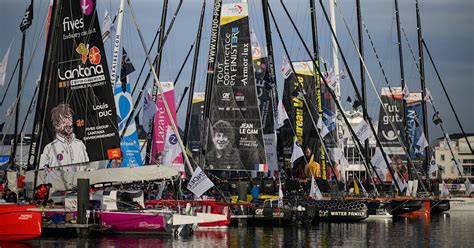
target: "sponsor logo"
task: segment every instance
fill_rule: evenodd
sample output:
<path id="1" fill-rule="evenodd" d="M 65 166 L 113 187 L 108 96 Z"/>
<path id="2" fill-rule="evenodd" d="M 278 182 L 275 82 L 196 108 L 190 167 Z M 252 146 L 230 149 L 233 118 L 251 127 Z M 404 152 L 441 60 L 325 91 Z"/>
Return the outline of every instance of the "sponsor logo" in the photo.
<path id="1" fill-rule="evenodd" d="M 63 154 L 61 153 L 59 154 L 57 154 L 57 160 L 62 161 L 64 158 Z"/>
<path id="2" fill-rule="evenodd" d="M 238 91 L 234 93 L 235 100 L 238 101 L 244 101 L 245 99 L 245 93 L 243 92 Z"/>
<path id="3" fill-rule="evenodd" d="M 18 218 L 18 220 L 28 220 L 32 218 L 33 218 L 32 214 L 21 214 Z"/>
<path id="4" fill-rule="evenodd" d="M 230 101 L 230 93 L 226 92 L 222 93 L 222 95 L 221 100 L 224 101 Z"/>
<path id="5" fill-rule="evenodd" d="M 237 4 L 233 6 L 234 7 L 229 8 L 229 12 L 233 14 L 241 14 L 243 10 L 243 7 L 241 5 Z"/>
<path id="6" fill-rule="evenodd" d="M 67 16 L 65 17 L 64 17 L 62 25 L 63 27 L 63 31 L 65 32 L 74 31 L 78 29 L 83 29 L 84 27 L 84 19 L 82 18 L 76 19 L 72 19 L 68 16 Z"/>
<path id="7" fill-rule="evenodd" d="M 88 61 L 86 60 L 89 59 L 90 63 L 94 65 L 98 65 L 101 61 L 100 49 L 95 46 L 89 49 L 89 44 L 85 45 L 84 43 L 80 43 L 78 47 L 76 48 L 76 52 L 80 54 L 82 56 L 81 59 L 83 64 L 84 64 Z"/>
<path id="8" fill-rule="evenodd" d="M 159 224 L 155 224 L 144 222 L 140 222 L 138 226 L 141 228 L 152 229 L 157 229 L 161 228 L 161 225 Z"/>
<path id="9" fill-rule="evenodd" d="M 121 152 L 120 148 L 115 148 L 111 149 L 108 149 L 107 151 L 108 159 L 116 159 L 121 157 Z"/>
<path id="10" fill-rule="evenodd" d="M 100 49 L 95 46 L 89 49 L 89 45 L 85 45 L 84 43 L 80 43 L 78 47 L 76 48 L 76 52 L 81 55 L 81 59 L 83 64 L 79 64 L 76 68 L 67 70 L 63 72 L 58 67 L 58 76 L 60 80 L 58 88 L 62 88 L 68 86 L 74 86 L 82 84 L 87 84 L 91 83 L 105 80 L 103 68 L 104 67 L 100 64 L 101 60 Z M 86 65 L 87 59 L 91 64 L 90 66 Z"/>
<path id="11" fill-rule="evenodd" d="M 171 134 L 168 141 L 169 141 L 171 145 L 175 145 L 177 142 L 177 136 L 175 134 Z"/>
<path id="12" fill-rule="evenodd" d="M 89 15 L 93 12 L 94 8 L 94 2 L 91 0 L 80 0 L 80 4 L 81 10 L 84 15 Z"/>

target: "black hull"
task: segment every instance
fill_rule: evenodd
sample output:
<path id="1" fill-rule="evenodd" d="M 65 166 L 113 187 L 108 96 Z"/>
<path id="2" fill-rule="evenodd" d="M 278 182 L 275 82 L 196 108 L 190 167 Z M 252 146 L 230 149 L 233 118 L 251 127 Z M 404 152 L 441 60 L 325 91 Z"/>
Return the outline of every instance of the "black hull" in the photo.
<path id="1" fill-rule="evenodd" d="M 449 200 L 430 200 L 430 207 L 431 205 L 430 213 L 434 214 L 443 212 L 451 210 L 450 209 L 450 204 Z"/>
<path id="2" fill-rule="evenodd" d="M 407 200 L 399 199 L 401 200 L 395 199 L 391 199 L 390 202 L 392 213 L 394 217 L 413 212 L 418 210 L 421 209 L 424 201 L 422 200 Z"/>
<path id="3" fill-rule="evenodd" d="M 368 217 L 368 209 L 367 205 L 363 201 L 331 200 L 321 200 L 319 201 L 311 201 L 307 204 L 315 208 L 315 216 L 313 220 L 315 222 L 360 222 Z"/>
<path id="4" fill-rule="evenodd" d="M 391 205 L 390 202 L 386 201 L 374 200 L 369 200 L 365 202 L 368 208 L 368 213 L 369 217 L 372 216 L 391 215 L 392 215 Z"/>

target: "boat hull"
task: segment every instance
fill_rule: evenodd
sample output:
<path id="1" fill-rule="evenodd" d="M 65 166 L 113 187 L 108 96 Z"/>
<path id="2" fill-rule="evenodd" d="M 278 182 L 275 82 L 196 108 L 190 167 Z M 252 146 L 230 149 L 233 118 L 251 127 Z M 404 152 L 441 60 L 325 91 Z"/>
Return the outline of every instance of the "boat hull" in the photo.
<path id="1" fill-rule="evenodd" d="M 248 225 L 255 226 L 286 226 L 290 225 L 294 223 L 293 218 L 295 212 L 290 209 L 286 208 L 272 207 L 266 207 L 254 206 L 249 208 L 249 212 L 250 218 L 248 218 Z"/>
<path id="2" fill-rule="evenodd" d="M 28 240 L 36 238 L 41 235 L 42 221 L 41 213 L 27 210 L 31 208 L 37 208 L 33 205 L 25 205 L 7 204 L 5 205 L 0 205 L 0 241 L 6 242 L 10 242 Z"/>
<path id="3" fill-rule="evenodd" d="M 449 211 L 451 207 L 450 206 L 450 201 L 448 200 L 431 200 L 431 213 L 434 214 L 443 212 L 448 211 Z"/>
<path id="4" fill-rule="evenodd" d="M 420 210 L 423 206 L 424 200 L 401 199 L 400 199 L 391 199 L 390 202 L 393 216 L 400 216 L 404 215 Z"/>
<path id="5" fill-rule="evenodd" d="M 223 202 L 200 200 L 152 200 L 144 203 L 147 208 L 161 208 L 165 207 L 176 211 L 180 208 L 186 207 L 188 204 L 195 209 L 194 212 L 199 213 L 203 213 L 219 215 L 223 216 L 225 220 L 215 221 L 211 221 L 197 224 L 199 228 L 224 228 L 229 226 L 231 222 L 230 215 L 230 210 L 231 204 Z"/>
<path id="6" fill-rule="evenodd" d="M 368 209 L 367 205 L 363 201 L 347 200 L 314 200 L 309 203 L 309 206 L 314 206 L 316 210 L 314 221 L 331 222 L 358 222 L 363 220 L 368 217 Z"/>
<path id="7" fill-rule="evenodd" d="M 450 199 L 450 211 L 474 211 L 474 198 L 464 197 L 454 197 Z"/>
<path id="8" fill-rule="evenodd" d="M 167 220 L 169 217 L 165 214 L 149 212 L 109 212 L 105 211 L 97 213 L 100 225 L 104 228 L 109 232 L 132 233 L 163 233 L 168 231 L 167 224 Z"/>

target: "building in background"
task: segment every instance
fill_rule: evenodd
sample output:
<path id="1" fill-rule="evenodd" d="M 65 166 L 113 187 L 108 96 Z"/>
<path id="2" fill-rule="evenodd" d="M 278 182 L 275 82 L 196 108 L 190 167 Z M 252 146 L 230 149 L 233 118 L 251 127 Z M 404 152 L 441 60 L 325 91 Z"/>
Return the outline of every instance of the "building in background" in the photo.
<path id="1" fill-rule="evenodd" d="M 463 177 L 474 178 L 474 154 L 471 153 L 468 145 L 462 133 L 456 133 L 451 135 L 450 136 L 450 145 L 452 149 L 454 156 L 461 162 L 463 169 Z M 448 146 L 445 141 L 443 136 L 435 140 L 434 148 L 435 154 L 435 159 L 442 172 L 441 173 L 442 179 L 454 179 L 461 178 L 458 172 L 453 165 L 453 158 Z M 467 134 L 469 142 L 474 146 L 474 134 L 470 133 L 471 134 Z"/>

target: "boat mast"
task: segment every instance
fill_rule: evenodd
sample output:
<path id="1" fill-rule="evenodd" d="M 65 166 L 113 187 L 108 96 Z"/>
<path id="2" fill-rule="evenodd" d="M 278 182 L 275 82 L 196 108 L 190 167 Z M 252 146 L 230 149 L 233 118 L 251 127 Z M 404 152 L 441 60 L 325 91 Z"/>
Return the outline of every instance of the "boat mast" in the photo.
<path id="1" fill-rule="evenodd" d="M 307 45 L 298 29 L 295 24 L 282 0 L 279 0 L 285 12 L 298 36 L 299 39 L 303 45 L 307 54 L 311 59 L 314 66 L 318 71 L 321 74 L 320 68 L 316 66 L 314 62 L 314 58 L 311 54 Z M 349 131 L 354 139 L 355 143 L 360 151 L 362 151 L 363 147 L 361 143 L 347 118 L 344 113 L 343 109 L 339 101 L 335 101 L 337 109 L 342 113 L 341 115 Z M 371 165 L 371 166 L 380 182 L 383 186 L 383 182 L 374 167 L 370 160 L 366 162 L 364 158 L 364 165 Z M 330 87 L 327 87 L 327 89 L 333 99 L 336 99 L 336 95 L 334 90 Z M 283 40 L 278 29 L 278 25 L 277 25 L 272 13 L 272 18 L 274 22 L 280 37 L 282 44 L 284 44 Z M 326 19 L 329 24 L 329 20 L 327 14 L 322 3 L 320 2 L 324 12 Z M 360 96 L 358 93 L 357 87 L 355 87 L 355 83 L 351 80 L 353 87 L 354 87 L 359 100 Z M 381 149 L 386 164 L 389 164 L 383 149 Z M 368 122 L 369 126 L 370 126 L 373 133 L 375 133 L 373 126 L 371 122 Z M 327 85 L 329 85 L 326 79 L 322 77 L 323 82 Z M 399 190 L 398 183 L 395 180 L 395 184 Z M 271 14 L 271 8 L 269 8 Z M 348 74 L 351 76 L 352 78 L 352 74 Z M 378 144 L 381 146 L 379 141 Z"/>
<path id="2" fill-rule="evenodd" d="M 127 0 L 128 5 L 132 16 L 133 22 L 137 31 L 139 35 L 140 41 L 149 65 L 152 71 L 153 76 L 156 83 L 157 88 L 159 95 L 164 93 L 162 86 L 152 62 L 148 54 L 148 50 L 145 43 L 142 33 L 138 25 L 134 11 L 131 4 L 131 0 Z M 193 173 L 194 171 L 191 165 L 184 145 L 180 136 L 180 135 L 176 135 L 178 143 L 180 147 L 184 158 L 186 166 L 187 165 L 190 172 Z M 175 121 L 171 117 L 172 115 L 168 104 L 165 97 L 163 101 L 166 112 L 170 118 L 170 123 L 174 133 L 179 134 L 179 131 Z"/>
<path id="3" fill-rule="evenodd" d="M 164 35 L 164 29 L 166 24 L 166 20 L 168 5 L 168 0 L 164 0 L 162 9 L 162 13 L 160 27 L 160 31 L 158 43 L 157 45 L 158 51 L 156 59 L 155 69 L 157 74 L 158 79 L 159 79 L 161 68 L 162 50 Z M 157 162 L 151 159 L 150 154 L 151 156 L 152 143 L 154 128 L 152 127 L 148 137 L 147 138 L 146 156 L 145 160 L 145 164 L 150 164 L 152 160 L 155 163 Z M 155 102 L 157 97 L 158 92 L 157 91 L 157 85 L 155 85 L 162 82 L 155 81 L 153 87 L 152 97 L 152 101 Z"/>
<path id="4" fill-rule="evenodd" d="M 315 4 L 314 0 L 309 0 L 310 9 L 311 23 L 312 42 L 313 46 L 313 55 L 315 60 L 314 65 L 319 67 L 319 48 L 317 32 L 317 26 L 316 11 Z M 323 118 L 322 96 L 321 91 L 321 83 L 320 74 L 317 72 L 321 70 L 314 69 L 315 81 L 315 90 L 316 94 L 318 118 Z M 319 147 L 319 156 L 321 168 L 326 168 L 326 160 L 325 145 L 323 141 Z M 344 171 L 343 173 L 339 173 L 342 175 L 341 179 L 345 181 L 345 175 Z"/>
<path id="5" fill-rule="evenodd" d="M 206 86 L 204 108 L 203 119 L 204 117 L 204 127 L 202 131 L 202 149 L 201 156 L 200 160 L 202 165 L 205 166 L 205 162 L 204 155 L 207 151 L 208 133 L 210 126 L 210 122 L 209 118 L 210 112 L 210 107 L 212 90 L 212 86 L 214 78 L 214 74 L 217 56 L 217 50 L 219 34 L 220 24 L 220 20 L 222 5 L 222 0 L 214 0 L 213 12 L 212 27 L 211 32 L 209 52 L 207 73 Z"/>
<path id="6" fill-rule="evenodd" d="M 271 28 L 268 13 L 268 0 L 262 0 L 262 8 L 264 24 L 264 28 L 266 44 L 267 62 L 268 76 L 269 80 L 272 84 L 272 87 L 270 91 L 271 97 L 271 103 L 272 115 L 275 120 L 275 117 L 278 113 L 277 106 L 278 108 L 278 102 L 277 83 L 275 73 L 275 68 L 273 47 L 273 43 L 271 33 Z M 277 130 L 273 127 L 275 146 L 277 148 L 276 142 Z M 278 166 L 278 154 L 277 155 L 276 167 L 280 172 L 280 168 Z M 277 151 L 278 152 L 278 148 Z"/>
<path id="7" fill-rule="evenodd" d="M 34 122 L 33 123 L 33 127 L 31 143 L 28 158 L 28 170 L 35 170 L 33 189 L 36 188 L 37 183 L 39 159 L 38 153 L 42 142 L 42 134 L 44 126 L 44 121 L 48 94 L 47 94 L 51 81 L 49 77 L 52 70 L 56 69 L 51 67 L 54 63 L 56 58 L 53 58 L 52 54 L 54 49 L 57 45 L 58 41 L 54 38 L 57 32 L 60 32 L 60 28 L 58 24 L 58 20 L 62 11 L 62 4 L 55 1 L 53 1 L 51 9 L 50 25 L 49 26 L 46 39 L 46 50 L 43 62 L 43 68 L 41 76 L 41 80 L 38 86 L 39 90 L 37 103 Z"/>
<path id="8" fill-rule="evenodd" d="M 19 62 L 19 72 L 18 79 L 17 92 L 17 96 L 15 104 L 15 117 L 14 136 L 14 140 L 11 154 L 10 159 L 10 164 L 13 165 L 16 161 L 16 153 L 18 141 L 18 128 L 20 111 L 21 101 L 22 79 L 23 70 L 24 54 L 25 45 L 26 37 L 26 31 L 25 29 L 22 33 L 22 39 L 20 55 Z"/>
<path id="9" fill-rule="evenodd" d="M 431 64 L 432 64 L 437 76 L 440 83 L 447 99 L 450 106 L 454 114 L 458 124 L 462 132 L 468 146 L 472 154 L 474 154 L 474 151 L 470 143 L 462 125 L 460 121 L 456 111 L 453 106 L 453 105 L 449 96 L 442 80 L 435 64 L 428 48 L 425 41 L 423 40 L 422 39 L 422 43 L 424 47 L 426 50 L 428 57 L 430 60 Z"/>
<path id="10" fill-rule="evenodd" d="M 117 29 L 116 32 L 112 59 L 111 76 L 111 86 L 114 87 L 116 82 L 117 72 L 117 68 L 120 50 L 121 44 L 121 37 L 123 18 L 124 12 L 125 0 L 120 0 L 120 3 L 117 17 L 118 17 Z"/>
<path id="11" fill-rule="evenodd" d="M 361 92 L 363 108 L 367 109 L 367 98 L 365 80 L 365 72 L 363 64 L 364 55 L 363 38 L 362 21 L 360 0 L 357 0 L 356 3 L 357 18 L 358 36 L 358 45 L 361 57 L 363 58 L 359 62 L 359 64 L 361 83 Z M 369 158 L 369 139 L 365 139 L 365 148 L 363 156 L 364 156 L 367 161 Z M 363 119 L 367 122 L 371 121 L 368 118 L 367 113 L 365 110 L 363 113 Z"/>
<path id="12" fill-rule="evenodd" d="M 403 53 L 403 49 L 401 35 L 401 29 L 399 11 L 399 1 L 395 0 L 395 10 L 396 18 L 397 38 L 398 50 L 399 54 L 400 74 L 401 86 L 403 93 L 406 86 L 404 72 Z M 402 99 L 402 106 L 403 126 L 405 127 L 407 126 L 406 119 L 407 111 L 407 107 L 405 97 L 407 97 L 403 95 Z M 407 151 L 409 151 L 409 145 L 407 135 L 405 130 L 401 128 L 400 133 L 405 132 L 405 139 L 404 141 L 407 148 Z M 407 154 L 408 157 L 411 154 Z M 425 121 L 426 123 L 426 118 Z M 417 168 L 412 168 L 415 169 Z"/>
<path id="13" fill-rule="evenodd" d="M 425 137 L 429 142 L 429 134 L 428 125 L 427 110 L 425 98 L 426 94 L 425 76 L 424 67 L 423 49 L 422 42 L 423 38 L 422 34 L 421 23 L 419 8 L 419 2 L 420 1 L 416 0 L 416 14 L 417 24 L 418 44 L 419 60 L 420 78 L 422 98 L 422 107 L 424 122 L 423 121 L 424 129 L 424 133 Z M 423 165 L 426 170 L 428 168 L 428 164 L 430 160 L 430 152 L 429 146 L 425 148 L 425 159 Z"/>
<path id="14" fill-rule="evenodd" d="M 340 71 L 338 57 L 338 49 L 336 37 L 337 37 L 336 30 L 335 6 L 335 0 L 329 0 L 330 24 L 331 29 L 335 32 L 333 36 L 331 36 L 332 52 L 333 70 L 336 77 L 335 90 L 336 97 L 335 101 L 341 102 L 340 87 L 340 82 L 339 75 Z M 338 121 L 337 117 L 335 121 L 336 125 L 336 131 L 337 135 L 336 140 L 337 147 L 344 151 L 343 136 L 343 124 Z M 336 116 L 340 116 L 339 115 L 336 110 Z M 339 113 L 342 115 L 345 113 Z"/>
<path id="15" fill-rule="evenodd" d="M 193 65 L 190 85 L 188 99 L 186 120 L 185 123 L 185 129 L 183 137 L 183 142 L 187 147 L 187 142 L 190 122 L 191 116 L 192 101 L 193 99 L 194 90 L 196 78 L 196 73 L 198 64 L 198 60 L 200 47 L 201 36 L 203 24 L 204 15 L 205 15 L 206 0 L 203 0 L 197 35 L 196 36 L 196 42 L 195 40 L 196 45 L 194 53 Z M 181 98 L 184 98 L 184 94 L 183 97 Z"/>

